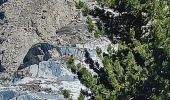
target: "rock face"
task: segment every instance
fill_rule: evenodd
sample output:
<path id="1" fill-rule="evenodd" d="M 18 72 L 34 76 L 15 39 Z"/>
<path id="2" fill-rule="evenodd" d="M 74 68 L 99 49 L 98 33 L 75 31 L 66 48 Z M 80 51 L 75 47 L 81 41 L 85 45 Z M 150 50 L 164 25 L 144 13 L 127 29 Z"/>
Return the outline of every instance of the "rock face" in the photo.
<path id="1" fill-rule="evenodd" d="M 21 70 L 26 68 L 28 69 L 28 73 L 34 76 L 31 77 L 39 77 L 50 78 L 51 76 L 54 78 L 58 76 L 58 74 L 61 74 L 60 68 L 66 67 L 66 62 L 69 57 L 71 55 L 75 57 L 75 61 L 76 60 L 81 63 L 85 62 L 85 61 L 87 57 L 101 64 L 98 65 L 101 67 L 103 67 L 95 49 L 97 48 L 95 46 L 91 47 L 90 45 L 95 45 L 91 43 L 92 44 L 86 43 L 88 44 L 78 44 L 77 47 L 59 46 L 49 45 L 51 44 L 45 43 L 38 43 L 40 44 L 36 44 L 30 48 L 28 52 L 25 56 L 23 60 L 23 65 L 22 63 L 18 69 L 19 70 Z M 109 42 L 105 44 L 103 43 L 105 46 L 109 45 Z M 84 63 L 85 67 L 87 65 Z M 28 66 L 30 68 L 27 68 Z M 27 73 L 23 74 L 26 75 L 26 74 Z M 62 79 L 62 78 L 63 77 L 59 78 Z M 80 47 L 82 46 L 83 48 Z M 101 44 L 100 46 L 102 46 Z M 96 45 L 97 47 L 97 44 Z M 88 54 L 88 57 L 87 56 Z"/>
<path id="2" fill-rule="evenodd" d="M 93 46 L 93 48 L 88 44 L 90 43 L 84 44 L 78 44 L 77 47 L 59 46 L 49 45 L 51 44 L 45 43 L 41 43 L 33 45 L 28 52 L 25 56 L 23 60 L 23 64 L 21 64 L 17 72 L 15 77 L 12 82 L 12 84 L 15 84 L 15 90 L 13 90 L 17 93 L 21 93 L 16 90 L 19 86 L 19 90 L 23 92 L 27 90 L 31 95 L 26 95 L 26 97 L 37 97 L 32 95 L 33 92 L 36 96 L 39 92 L 40 93 L 42 98 L 42 91 L 46 90 L 47 96 L 51 94 L 54 96 L 58 96 L 59 100 L 61 100 L 62 95 L 61 92 L 64 89 L 70 90 L 73 99 L 77 99 L 80 93 L 81 89 L 86 89 L 86 87 L 81 84 L 77 76 L 72 73 L 67 67 L 66 62 L 69 56 L 72 55 L 74 56 L 77 63 L 82 63 L 92 74 L 93 75 L 97 75 L 90 66 L 90 64 L 85 63 L 87 58 L 89 59 L 90 58 L 92 62 L 97 62 L 99 65 L 99 67 L 103 67 L 103 66 L 95 50 L 96 46 Z M 103 46 L 107 46 L 110 42 L 103 41 Z M 30 84 L 34 86 L 34 88 L 30 87 Z M 20 79 L 21 76 L 24 79 Z M 95 45 L 93 44 L 91 43 L 91 45 Z M 50 96 L 48 99 L 51 98 Z M 83 47 L 85 48 L 80 48 Z"/>
<path id="3" fill-rule="evenodd" d="M 57 30 L 65 26 L 66 26 L 73 21 L 77 14 L 74 4 L 75 3 L 71 0 L 20 0 L 1 0 L 0 5 L 1 5 L 0 10 L 0 18 L 1 22 L 0 29 L 0 37 L 6 40 L 0 43 L 0 51 L 4 51 L 3 57 L 1 59 L 2 63 L 6 68 L 10 70 L 11 67 L 14 67 L 14 69 L 18 69 L 17 68 L 21 62 L 24 56 L 28 51 L 31 46 L 37 43 L 47 41 L 50 37 L 55 35 Z"/>
<path id="4" fill-rule="evenodd" d="M 8 89 L 4 91 L 0 91 L 0 100 L 49 100 L 47 99 L 54 100 L 65 100 L 63 96 L 61 95 L 48 95 L 44 93 L 28 93 L 24 92 L 26 93 L 23 92 L 23 93 L 15 91 L 16 90 L 11 90 L 9 89 L 8 91 Z"/>
<path id="5" fill-rule="evenodd" d="M 39 62 L 44 61 L 46 61 L 51 58 L 51 56 L 48 51 L 49 50 L 53 48 L 53 46 L 46 43 L 44 43 L 40 44 L 34 45 L 31 49 L 30 48 L 27 54 L 23 60 L 23 65 L 20 65 L 19 69 L 23 68 L 22 67 L 22 66 L 25 67 L 35 64 L 39 64 Z"/>
<path id="6" fill-rule="evenodd" d="M 69 90 L 73 100 L 77 100 L 79 96 L 81 89 L 87 89 L 80 81 L 76 75 L 72 73 L 70 69 L 67 68 L 66 62 L 72 54 L 75 58 L 75 62 L 76 64 L 80 63 L 92 73 L 92 75 L 99 75 L 90 67 L 96 63 L 98 68 L 103 67 L 102 61 L 99 58 L 96 51 L 97 46 L 101 48 L 103 52 L 107 52 L 107 46 L 112 43 L 106 38 L 102 37 L 96 40 L 93 34 L 88 32 L 86 21 L 85 17 L 83 17 L 80 11 L 75 8 L 74 0 L 0 0 L 0 85 L 0 100 L 65 100 L 65 99 L 62 93 L 63 90 Z M 92 2 L 92 0 L 86 0 L 86 2 Z M 115 50 L 117 47 L 115 45 Z"/>

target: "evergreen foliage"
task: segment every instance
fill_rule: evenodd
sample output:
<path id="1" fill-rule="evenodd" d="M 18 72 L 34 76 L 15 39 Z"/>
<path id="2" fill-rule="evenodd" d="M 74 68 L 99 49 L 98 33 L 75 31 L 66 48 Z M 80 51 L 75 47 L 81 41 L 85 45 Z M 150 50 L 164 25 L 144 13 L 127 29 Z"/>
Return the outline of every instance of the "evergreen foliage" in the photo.
<path id="1" fill-rule="evenodd" d="M 80 95 L 78 98 L 78 100 L 85 100 L 84 97 L 84 96 L 81 92 Z"/>
<path id="2" fill-rule="evenodd" d="M 74 3 L 76 3 L 76 7 L 77 9 L 81 9 L 82 12 L 84 16 L 87 16 L 90 12 L 90 11 L 86 4 L 80 0 L 79 0 Z"/>
<path id="3" fill-rule="evenodd" d="M 83 8 L 85 4 L 80 0 L 79 0 L 75 2 L 76 4 L 76 8 L 79 9 Z"/>
<path id="4" fill-rule="evenodd" d="M 88 27 L 87 25 L 89 32 L 95 31 L 94 30 L 94 25 L 91 18 L 88 16 L 87 18 L 87 22 L 86 20 Z"/>
<path id="5" fill-rule="evenodd" d="M 104 68 L 100 68 L 100 72 L 97 77 L 93 76 L 88 70 L 81 65 L 77 68 L 73 60 L 71 69 L 75 69 L 82 83 L 92 90 L 94 100 L 170 100 L 170 12 L 169 14 L 170 9 L 168 4 L 168 0 L 96 0 L 101 7 L 106 6 L 110 8 L 118 11 L 122 15 L 114 18 L 108 18 L 102 15 L 102 12 L 97 12 L 98 14 L 94 16 L 98 16 L 105 26 L 106 27 L 102 31 L 109 37 L 111 41 L 117 40 L 119 45 L 118 51 L 115 52 L 111 44 L 107 49 L 109 56 L 104 56 L 100 48 L 97 48 L 97 52 L 104 64 Z M 91 33 L 94 29 L 94 25 L 90 17 L 87 17 L 88 28 Z M 143 26 L 147 27 L 145 32 Z M 96 32 L 97 36 L 100 32 Z M 147 23 L 151 23 L 148 26 Z"/>
<path id="6" fill-rule="evenodd" d="M 65 98 L 70 98 L 70 91 L 66 90 L 63 90 L 64 99 Z"/>

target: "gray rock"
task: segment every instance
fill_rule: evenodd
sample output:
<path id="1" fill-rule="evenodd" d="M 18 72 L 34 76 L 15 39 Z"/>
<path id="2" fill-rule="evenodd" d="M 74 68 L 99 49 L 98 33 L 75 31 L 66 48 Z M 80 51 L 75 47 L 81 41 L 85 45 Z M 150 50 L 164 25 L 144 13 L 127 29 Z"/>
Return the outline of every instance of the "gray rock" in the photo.
<path id="1" fill-rule="evenodd" d="M 4 60 L 3 58 L 2 63 L 6 68 L 6 69 L 10 71 L 10 66 L 14 66 L 16 70 L 18 67 L 22 62 L 22 60 L 28 51 L 31 46 L 37 43 L 43 42 L 49 40 L 51 36 L 55 36 L 56 30 L 57 30 L 67 25 L 72 22 L 72 20 L 77 14 L 74 4 L 74 0 L 21 0 L 19 1 L 15 0 L 0 0 L 0 11 L 3 11 L 3 13 L 0 13 L 0 19 L 8 21 L 7 22 L 0 26 L 0 37 L 3 37 L 3 39 L 6 39 L 0 47 L 0 49 L 5 51 L 4 54 Z M 44 17 L 42 20 L 41 15 L 45 16 L 45 20 Z M 40 32 L 41 36 L 37 35 L 37 30 L 39 34 Z M 16 52 L 12 52 L 12 50 L 18 51 Z M 1 34 L 2 32 L 3 34 L 2 36 Z"/>
<path id="2" fill-rule="evenodd" d="M 9 90 L 0 90 L 0 100 L 50 100 L 48 99 L 53 100 L 65 100 L 63 96 L 58 94 L 51 94 L 39 93 L 41 92 L 37 93 L 30 93 L 19 91 L 12 90 L 8 89 Z"/>
<path id="3" fill-rule="evenodd" d="M 16 94 L 17 93 L 11 90 L 8 91 L 0 91 L 0 100 L 9 100 L 15 97 Z"/>
<path id="4" fill-rule="evenodd" d="M 71 72 L 67 70 L 64 66 L 65 66 L 67 65 L 58 64 L 58 63 L 54 61 L 50 61 L 51 60 L 47 61 L 44 61 L 39 63 L 39 65 L 34 65 L 30 66 L 29 70 L 30 68 L 29 72 L 32 76 L 33 77 L 40 77 L 49 79 L 52 78 L 50 79 L 55 79 L 61 81 L 72 81 L 76 80 L 76 78 L 77 76 L 72 74 Z"/>
<path id="5" fill-rule="evenodd" d="M 24 58 L 23 61 L 23 63 L 24 64 L 20 65 L 19 69 L 21 69 L 29 66 L 35 64 L 39 64 L 39 62 L 44 61 L 46 61 L 51 58 L 51 56 L 48 50 L 55 48 L 51 45 L 47 43 L 42 43 L 40 44 L 36 44 L 30 48 L 28 52 Z"/>

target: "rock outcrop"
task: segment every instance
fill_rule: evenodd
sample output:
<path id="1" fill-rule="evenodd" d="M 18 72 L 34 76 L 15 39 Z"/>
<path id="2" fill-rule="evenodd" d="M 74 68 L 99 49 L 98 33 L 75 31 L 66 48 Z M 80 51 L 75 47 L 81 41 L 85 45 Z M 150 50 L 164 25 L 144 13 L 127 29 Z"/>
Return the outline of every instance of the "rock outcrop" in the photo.
<path id="1" fill-rule="evenodd" d="M 0 3 L 0 85 L 0 100 L 49 100 L 65 100 L 65 99 L 62 93 L 63 90 L 69 90 L 73 100 L 76 100 L 79 96 L 81 89 L 87 89 L 80 81 L 77 76 L 71 72 L 66 63 L 69 57 L 72 55 L 75 57 L 75 64 L 81 63 L 86 68 L 94 75 L 99 75 L 91 68 L 93 64 L 97 64 L 98 68 L 102 68 L 103 66 L 102 62 L 97 55 L 96 48 L 99 47 L 103 52 L 107 52 L 107 47 L 111 43 L 107 38 L 103 37 L 96 39 L 93 34 L 88 32 L 86 22 L 86 18 L 82 16 L 81 11 L 76 9 L 74 0 L 1 0 Z M 86 2 L 92 2 L 92 0 L 86 0 Z M 117 45 L 115 45 L 115 49 L 117 49 Z"/>
<path id="2" fill-rule="evenodd" d="M 0 5 L 1 3 L 0 12 L 0 18 L 1 22 L 0 29 L 0 37 L 6 40 L 1 44 L 0 45 L 0 51 L 4 51 L 3 58 L 4 59 L 0 58 L 0 59 L 2 63 L 6 68 L 8 70 L 12 70 L 12 66 L 13 67 L 15 71 L 19 65 L 24 57 L 24 54 L 26 54 L 31 46 L 37 43 L 38 43 L 46 41 L 56 34 L 56 30 L 68 25 L 70 23 L 75 19 L 78 13 L 75 8 L 74 3 L 74 1 L 66 0 L 63 1 L 59 0 L 7 0 L 1 0 Z"/>

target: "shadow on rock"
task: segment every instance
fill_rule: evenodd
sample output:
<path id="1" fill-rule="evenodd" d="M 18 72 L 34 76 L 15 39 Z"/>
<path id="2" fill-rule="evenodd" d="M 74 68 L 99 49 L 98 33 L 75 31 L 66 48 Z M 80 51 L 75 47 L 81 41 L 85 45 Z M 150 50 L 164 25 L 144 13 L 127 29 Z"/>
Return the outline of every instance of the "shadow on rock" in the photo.
<path id="1" fill-rule="evenodd" d="M 51 58 L 51 56 L 48 50 L 50 50 L 54 48 L 54 46 L 47 43 L 40 43 L 36 44 L 30 48 L 28 52 L 24 58 L 23 63 L 23 65 L 22 63 L 18 69 L 19 70 L 23 69 L 31 65 L 38 64 L 40 63 L 38 62 L 45 61 L 46 61 Z"/>
<path id="2" fill-rule="evenodd" d="M 1 65 L 1 59 L 0 61 L 0 72 L 3 72 L 7 69 L 3 68 L 5 67 Z"/>
<path id="3" fill-rule="evenodd" d="M 9 0 L 0 0 L 0 6 L 4 3 L 8 1 Z"/>
<path id="4" fill-rule="evenodd" d="M 0 72 L 4 72 L 6 69 L 2 66 L 0 64 Z"/>
<path id="5" fill-rule="evenodd" d="M 0 18 L 2 21 L 5 17 L 4 12 L 0 12 Z"/>

